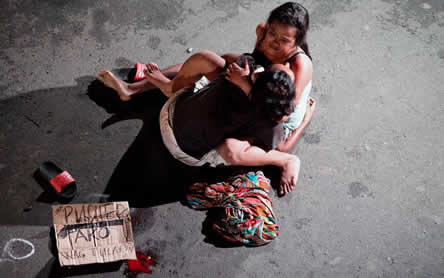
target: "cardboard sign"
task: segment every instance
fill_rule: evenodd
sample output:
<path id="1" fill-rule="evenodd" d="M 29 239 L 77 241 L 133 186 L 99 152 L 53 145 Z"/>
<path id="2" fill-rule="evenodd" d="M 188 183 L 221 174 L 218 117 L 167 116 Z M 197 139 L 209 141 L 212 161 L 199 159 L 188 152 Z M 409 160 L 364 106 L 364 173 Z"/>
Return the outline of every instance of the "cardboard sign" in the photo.
<path id="1" fill-rule="evenodd" d="M 60 265 L 64 266 L 69 265 L 76 265 L 96 263 L 103 263 L 121 260 L 136 259 L 135 248 L 129 212 L 128 202 L 112 202 L 108 203 L 56 205 L 52 206 L 53 218 L 58 251 Z"/>

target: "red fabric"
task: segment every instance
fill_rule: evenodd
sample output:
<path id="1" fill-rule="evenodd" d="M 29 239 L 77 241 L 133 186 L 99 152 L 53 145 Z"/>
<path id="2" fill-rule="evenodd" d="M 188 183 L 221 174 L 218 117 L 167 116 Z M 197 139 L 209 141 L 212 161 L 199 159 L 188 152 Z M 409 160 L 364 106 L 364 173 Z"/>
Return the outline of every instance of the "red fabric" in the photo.
<path id="1" fill-rule="evenodd" d="M 147 66 L 145 64 L 141 63 L 136 63 L 135 65 L 136 71 L 135 78 L 134 76 L 134 81 L 138 81 L 142 80 L 146 78 L 145 71 L 147 68 Z"/>
<path id="2" fill-rule="evenodd" d="M 152 273 L 152 270 L 148 268 L 151 265 L 156 265 L 156 263 L 150 256 L 144 255 L 144 254 L 140 252 L 136 252 L 136 255 L 137 259 L 135 260 L 129 260 L 127 261 L 128 269 L 129 271 L 133 272 Z"/>
<path id="3" fill-rule="evenodd" d="M 65 187 L 69 184 L 76 181 L 75 180 L 67 171 L 66 171 L 64 171 L 52 179 L 51 178 L 50 182 L 54 188 L 59 194 L 63 189 Z"/>

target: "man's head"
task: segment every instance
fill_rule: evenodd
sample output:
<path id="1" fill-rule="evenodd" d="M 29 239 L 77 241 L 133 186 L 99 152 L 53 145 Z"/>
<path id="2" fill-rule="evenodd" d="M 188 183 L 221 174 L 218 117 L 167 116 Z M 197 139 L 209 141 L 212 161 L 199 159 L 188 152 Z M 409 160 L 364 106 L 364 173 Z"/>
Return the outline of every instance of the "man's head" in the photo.
<path id="1" fill-rule="evenodd" d="M 265 71 L 261 73 L 256 74 L 251 93 L 251 98 L 253 103 L 261 113 L 263 113 L 271 119 L 277 122 L 281 121 L 286 116 L 290 115 L 293 111 L 295 106 L 294 102 L 295 94 L 295 89 L 293 83 L 294 76 L 292 72 L 289 68 L 279 64 L 275 64 Z"/>

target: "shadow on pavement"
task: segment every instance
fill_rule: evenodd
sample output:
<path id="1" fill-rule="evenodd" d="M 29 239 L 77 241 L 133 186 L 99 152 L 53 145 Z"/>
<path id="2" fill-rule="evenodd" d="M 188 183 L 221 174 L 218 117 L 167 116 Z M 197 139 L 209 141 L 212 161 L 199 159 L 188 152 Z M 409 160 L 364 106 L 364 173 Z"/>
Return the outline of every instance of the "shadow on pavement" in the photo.
<path id="1" fill-rule="evenodd" d="M 177 201 L 184 201 L 186 187 L 200 181 L 213 182 L 222 181 L 224 177 L 251 170 L 244 168 L 235 168 L 213 169 L 201 167 L 189 167 L 174 159 L 164 145 L 161 138 L 158 118 L 159 112 L 166 99 L 159 90 L 135 96 L 131 101 L 122 102 L 114 91 L 108 88 L 91 76 L 77 78 L 75 86 L 37 90 L 12 98 L 0 101 L 0 130 L 5 131 L 0 137 L 0 157 L 6 157 L 6 161 L 0 161 L 0 186 L 3 200 L 0 204 L 0 225 L 28 225 L 52 226 L 51 204 L 61 203 L 41 188 L 33 175 L 43 161 L 51 161 L 70 172 L 78 184 L 78 193 L 71 202 L 76 203 L 92 202 L 86 197 L 91 194 L 101 196 L 96 202 L 124 200 L 129 202 L 131 207 L 149 207 Z M 56 256 L 49 260 L 36 277 L 57 277 L 117 271 L 122 265 L 114 264 L 82 267 L 60 268 Z M 122 156 L 125 147 L 118 144 L 129 136 L 119 130 L 117 134 L 108 131 L 112 125 L 131 119 L 142 120 L 142 125 L 136 137 Z M 202 232 L 208 238 L 204 241 L 219 247 L 234 247 L 221 242 L 209 232 L 208 226 L 214 213 L 209 212 L 203 226 Z M 129 69 L 120 69 L 116 71 L 119 76 L 132 74 Z M 106 110 L 105 115 L 97 105 Z M 106 186 L 103 181 L 110 176 Z M 120 161 L 114 166 L 119 157 Z"/>
<path id="2" fill-rule="evenodd" d="M 52 224 L 51 208 L 47 205 L 58 201 L 50 194 L 45 193 L 34 177 L 36 171 L 44 160 L 50 160 L 70 171 L 80 182 L 83 187 L 93 172 L 84 167 L 94 160 L 95 154 L 92 150 L 95 144 L 103 140 L 96 130 L 96 120 L 99 115 L 91 102 L 86 95 L 85 90 L 94 77 L 90 76 L 84 76 L 76 79 L 76 85 L 72 86 L 37 90 L 11 98 L 0 101 L 0 129 L 3 133 L 0 137 L 0 156 L 2 160 L 0 164 L 0 187 L 2 199 L 0 203 L 0 224 L 9 225 L 39 225 L 48 226 Z M 82 198 L 73 200 L 78 201 Z"/>
<path id="3" fill-rule="evenodd" d="M 164 145 L 160 134 L 159 119 L 160 110 L 167 99 L 158 89 L 138 95 L 127 102 L 121 102 L 113 90 L 104 86 L 100 81 L 94 80 L 88 88 L 88 95 L 95 103 L 113 115 L 102 124 L 102 128 L 106 128 L 120 121 L 130 119 L 140 119 L 143 123 L 142 127 L 136 138 L 120 160 L 111 177 L 104 192 L 104 196 L 108 196 L 105 201 L 128 201 L 131 207 L 148 207 L 183 200 L 185 187 L 200 178 L 206 170 L 187 166 L 172 157 Z M 128 69 L 113 70 L 114 74 L 124 80 L 130 80 L 132 72 Z"/>
<path id="4" fill-rule="evenodd" d="M 0 225 L 31 225 L 48 226 L 52 225 L 51 204 L 62 203 L 41 188 L 39 181 L 35 179 L 35 172 L 44 161 L 51 161 L 69 172 L 76 179 L 78 193 L 71 203 L 97 202 L 108 200 L 128 200 L 132 206 L 148 207 L 178 200 L 183 196 L 183 187 L 191 181 L 197 181 L 204 169 L 187 167 L 171 157 L 161 141 L 157 114 L 166 99 L 159 90 L 140 95 L 127 102 L 121 102 L 116 93 L 99 82 L 92 76 L 84 76 L 76 79 L 76 85 L 65 87 L 37 90 L 4 100 L 0 100 L 0 158 L 0 187 L 2 198 L 0 204 Z M 137 122 L 128 124 L 125 129 L 118 129 L 110 126 L 128 119 L 135 119 L 142 122 L 142 127 L 138 129 Z M 134 135 L 134 130 L 140 129 L 135 139 L 126 150 L 126 142 L 131 142 L 132 135 L 124 133 L 129 129 Z M 120 69 L 120 74 L 130 74 L 129 69 Z M 96 104 L 104 108 L 105 112 L 98 108 Z"/>

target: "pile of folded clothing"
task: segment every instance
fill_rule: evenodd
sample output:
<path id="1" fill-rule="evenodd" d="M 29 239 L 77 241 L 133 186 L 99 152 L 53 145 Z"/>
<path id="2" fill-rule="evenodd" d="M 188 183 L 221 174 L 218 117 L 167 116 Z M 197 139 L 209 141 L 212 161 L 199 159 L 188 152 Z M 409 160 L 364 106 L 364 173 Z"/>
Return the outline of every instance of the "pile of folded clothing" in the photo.
<path id="1" fill-rule="evenodd" d="M 228 241 L 234 243 L 241 243 L 250 246 L 258 246 L 266 244 L 270 242 L 278 236 L 279 232 L 279 227 L 276 222 L 276 218 L 273 211 L 271 198 L 268 195 L 270 191 L 270 180 L 260 171 L 234 176 L 227 181 L 213 184 L 203 183 L 196 183 L 191 186 L 187 196 L 188 205 L 195 209 L 224 208 L 225 213 L 220 218 L 215 220 L 212 229 L 223 238 Z"/>

